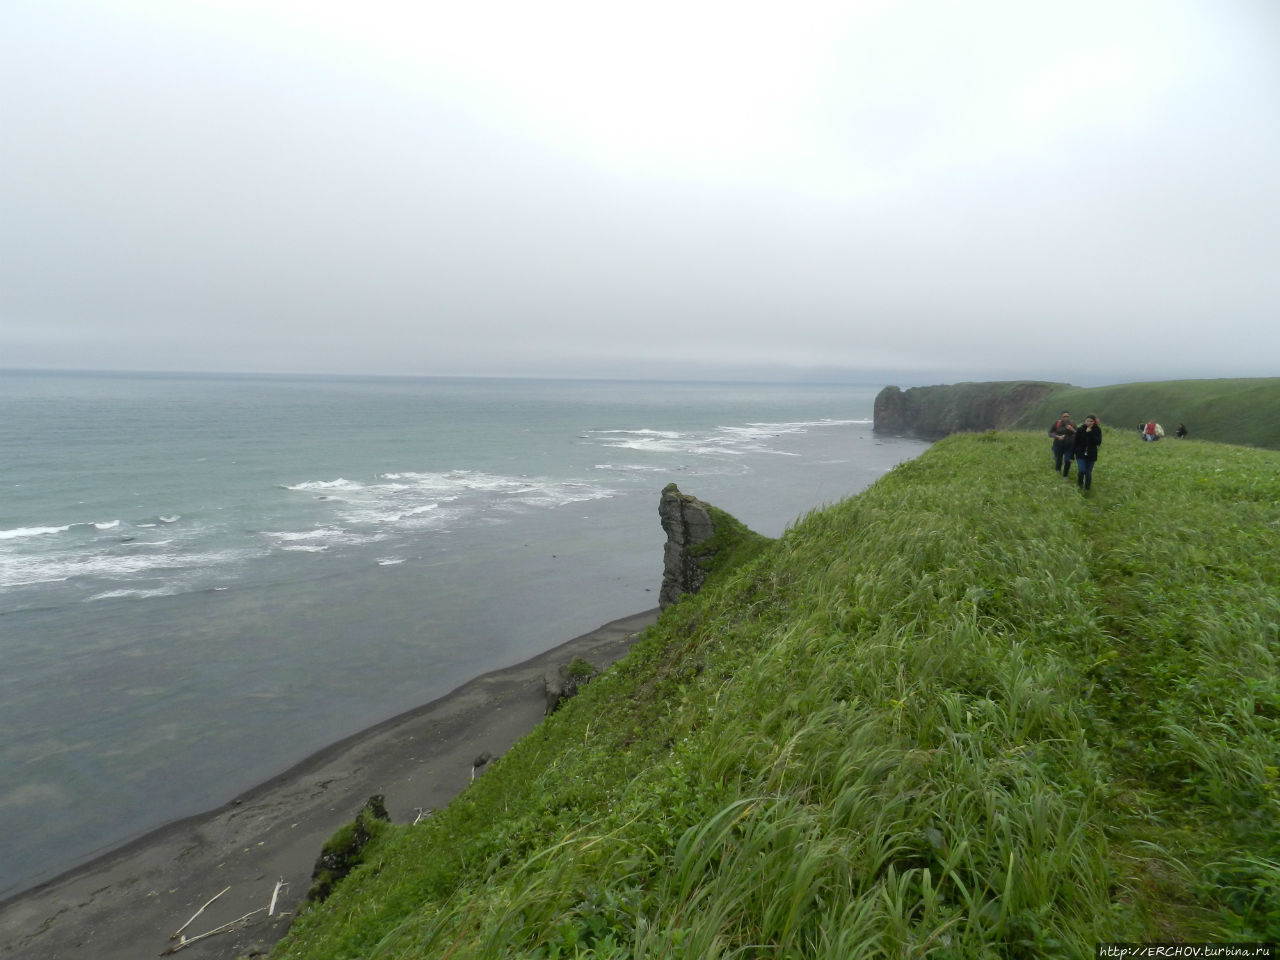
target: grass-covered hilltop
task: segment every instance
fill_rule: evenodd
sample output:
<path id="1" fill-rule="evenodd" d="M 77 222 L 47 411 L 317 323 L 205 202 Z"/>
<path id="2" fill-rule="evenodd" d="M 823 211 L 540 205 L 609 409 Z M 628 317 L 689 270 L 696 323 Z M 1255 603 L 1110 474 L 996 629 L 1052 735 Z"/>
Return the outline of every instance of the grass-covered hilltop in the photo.
<path id="1" fill-rule="evenodd" d="M 1189 380 L 1132 383 L 1090 388 L 1037 381 L 1007 381 L 964 383 L 910 388 L 886 387 L 875 400 L 875 430 L 902 433 L 935 439 L 955 432 L 1013 428 L 1045 431 L 1057 415 L 1068 409 L 1078 422 L 1091 413 L 1099 416 L 1104 427 L 1136 429 L 1137 424 L 1156 419 L 1171 437 L 1179 423 L 1186 425 L 1191 437 L 1221 442 L 1280 449 L 1280 378 Z"/>
<path id="2" fill-rule="evenodd" d="M 377 823 L 363 862 L 328 899 L 301 915 L 274 958 L 628 958 L 1091 957 L 1098 941 L 1280 941 L 1280 453 L 1192 440 L 1142 444 L 1135 430 L 1108 430 L 1090 494 L 1053 473 L 1048 439 L 1036 432 L 952 435 L 855 497 L 811 514 L 744 564 L 715 573 L 700 593 L 680 600 L 618 662 L 498 761 L 447 808 L 414 826 Z"/>

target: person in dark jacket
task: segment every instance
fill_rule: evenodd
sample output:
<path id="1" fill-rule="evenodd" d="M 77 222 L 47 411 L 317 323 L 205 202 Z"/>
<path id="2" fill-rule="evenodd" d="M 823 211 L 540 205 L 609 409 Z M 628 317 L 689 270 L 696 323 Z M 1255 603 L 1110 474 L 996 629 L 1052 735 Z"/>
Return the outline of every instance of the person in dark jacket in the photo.
<path id="1" fill-rule="evenodd" d="M 1075 428 L 1071 421 L 1069 412 L 1064 410 L 1061 415 L 1051 426 L 1048 432 L 1053 441 L 1052 446 L 1055 472 L 1061 472 L 1063 476 L 1069 476 L 1073 445 L 1073 435 Z"/>
<path id="2" fill-rule="evenodd" d="M 1084 424 L 1074 432 L 1073 454 L 1077 467 L 1077 486 L 1087 490 L 1091 488 L 1091 484 L 1093 468 L 1098 456 L 1098 449 L 1102 442 L 1102 432 L 1097 417 L 1092 415 L 1085 418 Z"/>

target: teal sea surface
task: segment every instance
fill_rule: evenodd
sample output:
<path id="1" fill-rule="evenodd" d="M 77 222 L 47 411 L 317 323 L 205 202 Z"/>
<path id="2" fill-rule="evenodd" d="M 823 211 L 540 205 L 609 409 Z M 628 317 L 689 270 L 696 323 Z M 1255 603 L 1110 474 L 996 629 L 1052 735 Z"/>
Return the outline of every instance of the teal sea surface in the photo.
<path id="1" fill-rule="evenodd" d="M 856 493 L 927 444 L 871 434 L 874 386 L 443 379 L 35 373 L 0 371 L 0 819 L 0 897 L 15 894 L 171 821 L 218 806 L 330 743 L 450 691 L 476 675 L 529 657 L 616 618 L 657 606 L 664 538 L 656 516 L 660 491 L 669 482 L 727 510 L 757 531 L 774 536 L 812 509 Z"/>

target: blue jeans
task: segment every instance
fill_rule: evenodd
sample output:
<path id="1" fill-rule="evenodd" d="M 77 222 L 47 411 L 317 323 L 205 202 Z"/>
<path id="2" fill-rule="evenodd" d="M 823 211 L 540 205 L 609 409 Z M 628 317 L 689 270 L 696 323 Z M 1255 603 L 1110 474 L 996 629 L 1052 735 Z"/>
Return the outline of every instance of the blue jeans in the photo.
<path id="1" fill-rule="evenodd" d="M 1062 472 L 1065 477 L 1069 469 L 1072 456 L 1072 449 L 1070 445 L 1061 441 L 1053 441 L 1053 451 L 1055 471 Z"/>
<path id="2" fill-rule="evenodd" d="M 1087 460 L 1082 457 L 1076 458 L 1077 472 L 1077 485 L 1089 489 L 1091 486 L 1092 472 L 1095 461 Z"/>

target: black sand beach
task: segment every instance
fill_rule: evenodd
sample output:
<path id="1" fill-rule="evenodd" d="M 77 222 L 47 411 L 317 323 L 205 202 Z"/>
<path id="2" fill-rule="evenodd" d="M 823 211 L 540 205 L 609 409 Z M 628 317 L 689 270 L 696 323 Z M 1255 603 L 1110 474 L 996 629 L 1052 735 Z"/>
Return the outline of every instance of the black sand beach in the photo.
<path id="1" fill-rule="evenodd" d="M 222 960 L 264 953 L 285 933 L 297 905 L 309 888 L 311 870 L 324 842 L 374 794 L 383 794 L 393 822 L 410 822 L 422 811 L 441 807 L 471 782 L 474 761 L 485 752 L 498 756 L 537 725 L 545 712 L 543 675 L 579 655 L 600 668 L 622 657 L 638 633 L 657 619 L 657 609 L 612 622 L 520 664 L 478 677 L 441 699 L 383 723 L 329 747 L 222 808 L 169 825 L 43 885 L 0 903 L 0 956 L 8 960 L 128 960 L 161 955 L 180 943 L 170 937 L 212 898 L 218 897 L 181 932 L 188 940 L 258 910 L 241 925 L 182 947 L 175 955 L 191 960 Z M 271 918 L 265 914 L 279 881 L 284 881 Z"/>

